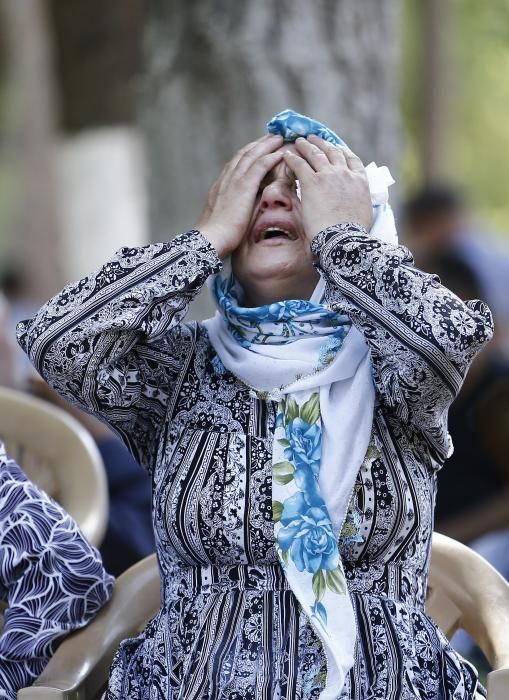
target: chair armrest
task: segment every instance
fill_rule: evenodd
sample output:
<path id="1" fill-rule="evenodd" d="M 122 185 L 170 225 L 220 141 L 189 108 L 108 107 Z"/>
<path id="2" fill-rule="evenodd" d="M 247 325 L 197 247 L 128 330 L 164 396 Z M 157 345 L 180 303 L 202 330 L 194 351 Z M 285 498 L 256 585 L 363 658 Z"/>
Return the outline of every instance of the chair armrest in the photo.
<path id="1" fill-rule="evenodd" d="M 488 674 L 487 688 L 488 692 L 488 700 L 506 700 L 509 695 L 509 668 L 499 669 Z"/>
<path id="2" fill-rule="evenodd" d="M 111 600 L 106 604 L 93 621 L 84 628 L 75 632 L 63 641 L 41 675 L 32 686 L 18 691 L 18 700 L 92 700 L 98 697 L 105 687 L 112 658 L 120 642 L 124 639 L 138 634 L 160 607 L 160 581 L 156 555 L 154 554 L 137 563 L 120 576 L 116 582 Z"/>
<path id="3" fill-rule="evenodd" d="M 468 547 L 452 539 L 434 532 L 430 573 L 430 586 L 444 591 L 447 596 L 461 614 L 459 625 L 468 632 L 484 652 L 494 671 L 509 669 L 509 584 L 485 559 Z"/>

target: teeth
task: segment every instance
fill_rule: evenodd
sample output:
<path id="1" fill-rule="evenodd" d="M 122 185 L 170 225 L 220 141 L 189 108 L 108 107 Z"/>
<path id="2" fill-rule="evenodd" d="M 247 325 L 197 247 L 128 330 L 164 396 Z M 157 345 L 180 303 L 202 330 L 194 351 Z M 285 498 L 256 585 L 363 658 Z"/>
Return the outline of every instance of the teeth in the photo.
<path id="1" fill-rule="evenodd" d="M 261 240 L 265 240 L 267 238 L 267 234 L 271 232 L 283 232 L 291 241 L 296 240 L 296 236 L 287 230 L 281 227 L 269 227 L 262 232 Z"/>

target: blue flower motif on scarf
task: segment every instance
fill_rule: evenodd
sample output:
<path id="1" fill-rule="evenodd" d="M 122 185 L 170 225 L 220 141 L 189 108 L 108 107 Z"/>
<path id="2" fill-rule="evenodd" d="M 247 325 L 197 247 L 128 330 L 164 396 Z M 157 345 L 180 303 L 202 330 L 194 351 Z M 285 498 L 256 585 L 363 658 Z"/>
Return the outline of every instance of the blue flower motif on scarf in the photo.
<path id="1" fill-rule="evenodd" d="M 314 477 L 317 478 L 320 469 L 321 449 L 321 431 L 319 425 L 315 424 L 311 425 L 298 416 L 286 426 L 286 434 L 290 445 L 283 451 L 286 458 L 295 465 L 297 469 L 302 468 L 306 468 L 311 469 Z"/>
<path id="2" fill-rule="evenodd" d="M 298 570 L 314 574 L 321 570 L 332 570 L 338 567 L 339 561 L 338 547 L 327 510 L 323 503 L 314 505 L 315 498 L 311 498 L 311 503 L 303 492 L 299 491 L 285 501 L 280 521 L 282 526 L 278 535 L 278 543 L 283 551 L 288 551 L 290 557 Z"/>
<path id="3" fill-rule="evenodd" d="M 322 434 L 320 412 L 319 393 L 315 392 L 300 406 L 292 395 L 280 401 L 276 424 L 276 439 L 283 451 L 284 460 L 273 464 L 274 491 L 281 492 L 288 488 L 288 495 L 282 500 L 273 500 L 273 519 L 278 524 L 277 535 L 278 550 L 284 567 L 291 562 L 299 572 L 312 574 L 311 588 L 314 595 L 314 602 L 310 607 L 311 612 L 325 625 L 327 624 L 327 610 L 322 600 L 327 589 L 336 594 L 345 594 L 346 586 L 337 541 L 326 505 L 319 491 L 318 480 L 320 466 Z"/>
<path id="4" fill-rule="evenodd" d="M 339 348 L 351 325 L 347 317 L 331 311 L 322 305 L 305 300 L 287 300 L 252 308 L 239 306 L 239 292 L 233 274 L 224 279 L 217 275 L 214 281 L 214 293 L 218 304 L 233 336 L 243 347 L 248 348 L 255 343 L 264 344 L 269 343 L 282 344 L 289 343 L 303 337 L 316 335 L 317 330 L 326 328 L 332 341 L 325 345 L 329 354 L 329 359 L 324 357 L 323 365 L 327 364 L 333 357 Z"/>

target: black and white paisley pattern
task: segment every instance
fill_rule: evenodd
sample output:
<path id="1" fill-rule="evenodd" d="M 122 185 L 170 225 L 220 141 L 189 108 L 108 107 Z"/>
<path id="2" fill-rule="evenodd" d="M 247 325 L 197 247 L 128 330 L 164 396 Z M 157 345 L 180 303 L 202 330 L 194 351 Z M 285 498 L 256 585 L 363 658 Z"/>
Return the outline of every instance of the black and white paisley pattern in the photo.
<path id="1" fill-rule="evenodd" d="M 17 689 L 31 685 L 42 671 L 64 635 L 86 624 L 110 597 L 114 579 L 104 571 L 99 553 L 86 540 L 71 517 L 42 491 L 28 480 L 17 464 L 7 456 L 4 446 L 0 441 L 0 598 L 8 602 L 3 631 L 0 635 L 0 698 L 15 700 Z"/>
<path id="2" fill-rule="evenodd" d="M 42 308 L 36 318 L 19 326 L 19 340 L 45 378 L 62 394 L 110 422 L 153 477 L 153 516 L 162 581 L 162 609 L 138 637 L 124 641 L 114 659 L 106 700 L 309 700 L 318 698 L 326 673 L 324 654 L 311 626 L 287 584 L 276 555 L 272 517 L 271 464 L 276 405 L 258 396 L 222 367 L 201 324 L 181 322 L 189 301 L 221 264 L 214 250 L 198 232 L 190 231 L 165 244 L 122 250 L 97 273 L 66 289 Z M 447 409 L 458 390 L 469 362 L 491 334 L 491 314 L 480 301 L 466 306 L 440 285 L 437 279 L 414 269 L 408 250 L 371 239 L 355 225 L 343 225 L 323 231 L 313 242 L 313 251 L 326 279 L 329 306 L 346 311 L 371 346 L 377 397 L 370 447 L 357 477 L 347 528 L 339 542 L 358 627 L 355 661 L 340 700 L 472 700 L 477 686 L 476 672 L 453 650 L 424 610 L 437 472 L 450 448 L 446 420 Z M 352 523 L 358 523 L 358 532 L 352 537 Z"/>

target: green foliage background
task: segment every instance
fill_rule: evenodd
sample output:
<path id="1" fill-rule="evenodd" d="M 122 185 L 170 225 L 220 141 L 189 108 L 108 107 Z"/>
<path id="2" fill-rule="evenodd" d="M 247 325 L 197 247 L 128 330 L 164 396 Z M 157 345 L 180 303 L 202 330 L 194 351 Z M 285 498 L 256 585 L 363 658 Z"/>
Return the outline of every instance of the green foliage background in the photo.
<path id="1" fill-rule="evenodd" d="M 470 197 L 473 205 L 496 230 L 507 233 L 509 229 L 509 0 L 442 0 L 452 4 L 449 36 L 451 57 L 450 110 L 446 133 L 446 174 L 450 180 L 458 183 Z M 401 180 L 408 190 L 420 184 L 422 177 L 419 153 L 420 126 L 419 119 L 419 57 L 422 3 L 427 0 L 401 0 L 403 37 L 401 78 L 402 82 L 402 110 L 405 138 L 403 153 Z"/>

